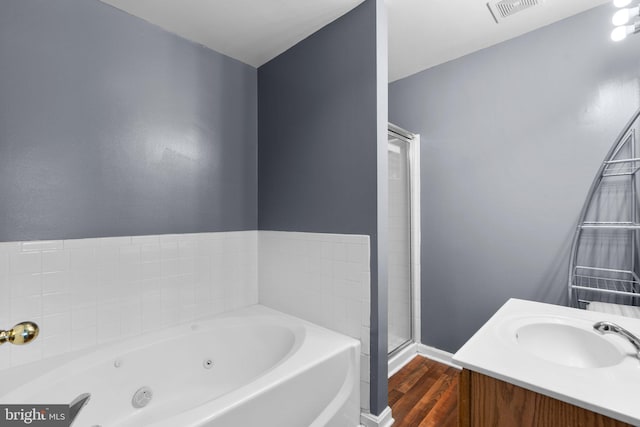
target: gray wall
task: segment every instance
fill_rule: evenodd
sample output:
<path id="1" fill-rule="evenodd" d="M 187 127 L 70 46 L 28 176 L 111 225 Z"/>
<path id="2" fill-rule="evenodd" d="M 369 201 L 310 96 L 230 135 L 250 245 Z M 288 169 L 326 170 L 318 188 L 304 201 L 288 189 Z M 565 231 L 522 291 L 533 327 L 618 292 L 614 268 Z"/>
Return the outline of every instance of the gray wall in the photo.
<path id="1" fill-rule="evenodd" d="M 0 241 L 256 229 L 257 223 L 257 71 L 251 67 L 180 38 L 95 0 L 25 0 L 0 2 Z"/>
<path id="2" fill-rule="evenodd" d="M 510 296 L 553 303 L 565 303 L 570 244 L 577 218 L 597 169 L 617 135 L 639 105 L 640 83 L 640 36 L 635 36 L 617 44 L 610 41 L 612 6 L 605 5 L 515 39 L 433 68 L 390 84 L 389 120 L 421 135 L 422 241 L 422 333 L 425 344 L 455 352 Z"/>
<path id="3" fill-rule="evenodd" d="M 377 221 L 376 208 L 376 179 L 377 168 L 376 159 L 376 68 L 375 9 L 375 2 L 368 1 L 259 68 L 258 72 L 259 104 L 259 158 L 258 167 L 259 189 L 259 228 L 265 230 L 326 232 L 375 235 Z"/>
<path id="4" fill-rule="evenodd" d="M 259 229 L 266 230 L 362 234 L 371 236 L 372 290 L 372 348 L 384 346 L 384 361 L 376 351 L 372 351 L 372 412 L 377 413 L 386 407 L 386 323 L 379 326 L 377 312 L 380 305 L 376 293 L 387 294 L 378 288 L 378 202 L 377 185 L 379 140 L 386 142 L 386 101 L 381 135 L 379 123 L 379 92 L 386 94 L 386 83 L 381 84 L 379 78 L 386 79 L 386 65 L 379 61 L 377 37 L 377 10 L 384 4 L 377 0 L 368 0 L 349 13 L 330 24 L 258 69 L 259 111 L 259 149 L 258 162 L 259 198 Z"/>

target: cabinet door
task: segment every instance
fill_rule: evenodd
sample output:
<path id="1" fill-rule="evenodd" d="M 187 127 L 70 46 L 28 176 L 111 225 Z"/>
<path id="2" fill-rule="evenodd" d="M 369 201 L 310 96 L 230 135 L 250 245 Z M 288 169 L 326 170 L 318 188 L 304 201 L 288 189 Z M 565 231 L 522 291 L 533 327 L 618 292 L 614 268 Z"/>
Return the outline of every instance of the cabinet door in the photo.
<path id="1" fill-rule="evenodd" d="M 633 427 L 629 425 L 605 416 L 558 400 L 472 371 L 464 370 L 460 383 L 460 427 L 557 427 Z"/>

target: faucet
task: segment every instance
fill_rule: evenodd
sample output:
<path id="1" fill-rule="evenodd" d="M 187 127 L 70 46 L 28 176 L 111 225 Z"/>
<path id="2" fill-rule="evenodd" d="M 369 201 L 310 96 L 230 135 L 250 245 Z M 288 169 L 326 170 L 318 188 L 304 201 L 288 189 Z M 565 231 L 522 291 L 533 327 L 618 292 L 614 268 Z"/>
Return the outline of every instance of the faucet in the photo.
<path id="1" fill-rule="evenodd" d="M 636 357 L 640 360 L 640 339 L 631 332 L 616 324 L 612 322 L 606 321 L 601 321 L 594 324 L 592 327 L 602 334 L 615 334 L 621 336 L 625 338 L 635 347 L 636 351 Z"/>
<path id="2" fill-rule="evenodd" d="M 74 399 L 69 405 L 69 414 L 70 422 L 69 426 L 71 426 L 81 409 L 87 404 L 90 399 L 91 395 L 90 393 L 83 393 Z"/>
<path id="3" fill-rule="evenodd" d="M 21 345 L 29 343 L 37 337 L 39 333 L 39 328 L 37 324 L 33 322 L 27 321 L 18 324 L 8 331 L 0 330 L 0 345 L 6 342 L 17 345 Z"/>

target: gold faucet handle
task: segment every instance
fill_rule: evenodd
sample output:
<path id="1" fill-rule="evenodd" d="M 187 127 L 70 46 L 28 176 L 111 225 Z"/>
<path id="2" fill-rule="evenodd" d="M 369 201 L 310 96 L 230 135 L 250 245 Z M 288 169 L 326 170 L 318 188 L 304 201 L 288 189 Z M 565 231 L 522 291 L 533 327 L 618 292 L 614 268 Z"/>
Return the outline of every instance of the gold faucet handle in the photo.
<path id="1" fill-rule="evenodd" d="M 0 330 L 0 345 L 8 341 L 10 343 L 17 345 L 21 345 L 29 343 L 37 337 L 39 333 L 39 327 L 35 322 L 22 322 L 16 325 L 10 331 L 4 331 Z"/>

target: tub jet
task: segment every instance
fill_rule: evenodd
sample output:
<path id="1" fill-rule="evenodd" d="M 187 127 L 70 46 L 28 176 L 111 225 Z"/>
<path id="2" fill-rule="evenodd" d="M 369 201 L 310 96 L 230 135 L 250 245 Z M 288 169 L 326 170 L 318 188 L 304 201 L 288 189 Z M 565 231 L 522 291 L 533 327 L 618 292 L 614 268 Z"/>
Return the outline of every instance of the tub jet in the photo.
<path id="1" fill-rule="evenodd" d="M 132 406 L 135 408 L 141 408 L 146 406 L 151 400 L 153 396 L 152 390 L 149 387 L 145 386 L 137 390 L 134 394 L 132 398 Z"/>

